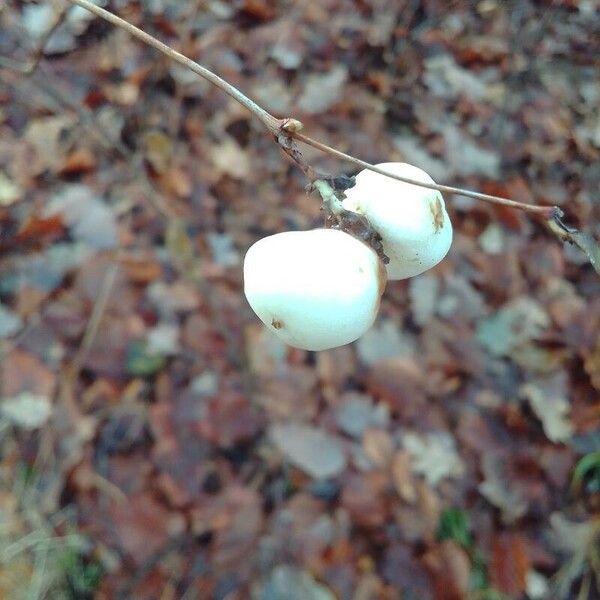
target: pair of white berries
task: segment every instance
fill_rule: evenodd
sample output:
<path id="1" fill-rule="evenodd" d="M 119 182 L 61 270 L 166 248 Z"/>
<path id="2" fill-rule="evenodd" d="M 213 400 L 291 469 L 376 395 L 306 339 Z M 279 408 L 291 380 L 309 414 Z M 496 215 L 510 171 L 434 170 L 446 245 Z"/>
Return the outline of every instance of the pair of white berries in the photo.
<path id="1" fill-rule="evenodd" d="M 357 175 L 355 186 L 346 191 L 343 205 L 345 209 L 365 216 L 374 230 L 381 236 L 384 251 L 390 262 L 385 266 L 374 250 L 364 242 L 338 229 L 317 229 L 309 231 L 283 232 L 258 240 L 247 252 L 244 263 L 244 291 L 250 306 L 269 329 L 290 346 L 310 350 L 322 350 L 350 343 L 365 333 L 375 320 L 386 281 L 403 279 L 420 274 L 439 263 L 448 252 L 452 239 L 452 227 L 440 192 L 395 180 L 366 169 Z M 384 163 L 377 166 L 398 175 L 426 183 L 434 183 L 428 174 L 416 167 L 403 163 Z"/>

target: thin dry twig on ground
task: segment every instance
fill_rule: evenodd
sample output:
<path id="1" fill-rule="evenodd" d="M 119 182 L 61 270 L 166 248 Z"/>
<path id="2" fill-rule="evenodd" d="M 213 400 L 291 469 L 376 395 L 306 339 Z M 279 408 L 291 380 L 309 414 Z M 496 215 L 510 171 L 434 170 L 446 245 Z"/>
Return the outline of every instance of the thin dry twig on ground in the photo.
<path id="1" fill-rule="evenodd" d="M 103 278 L 98 296 L 95 303 L 83 336 L 81 344 L 76 354 L 71 363 L 70 368 L 71 376 L 77 376 L 83 365 L 90 349 L 94 341 L 96 335 L 114 284 L 119 266 L 115 263 L 111 263 L 107 268 Z"/>
<path id="2" fill-rule="evenodd" d="M 89 319 L 80 345 L 74 357 L 68 366 L 64 370 L 60 388 L 60 399 L 66 405 L 68 409 L 74 412 L 78 412 L 74 399 L 73 388 L 86 359 L 88 353 L 93 343 L 103 316 L 117 275 L 118 267 L 117 263 L 111 263 L 107 268 L 100 286 L 100 290 Z"/>

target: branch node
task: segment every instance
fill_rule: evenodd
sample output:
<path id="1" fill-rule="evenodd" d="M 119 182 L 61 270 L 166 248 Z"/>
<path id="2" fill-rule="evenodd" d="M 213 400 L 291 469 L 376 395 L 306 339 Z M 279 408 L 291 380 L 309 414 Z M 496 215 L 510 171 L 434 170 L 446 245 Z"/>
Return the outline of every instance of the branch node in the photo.
<path id="1" fill-rule="evenodd" d="M 286 118 L 281 120 L 280 127 L 281 130 L 289 134 L 299 133 L 304 127 L 302 122 L 294 118 Z"/>

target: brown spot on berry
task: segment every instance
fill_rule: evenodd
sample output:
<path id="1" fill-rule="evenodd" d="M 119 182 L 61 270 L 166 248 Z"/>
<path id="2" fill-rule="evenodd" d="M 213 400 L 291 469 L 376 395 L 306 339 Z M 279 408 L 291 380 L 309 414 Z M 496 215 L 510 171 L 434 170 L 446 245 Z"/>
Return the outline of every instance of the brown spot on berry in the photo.
<path id="1" fill-rule="evenodd" d="M 444 213 L 441 201 L 438 195 L 435 200 L 435 204 L 430 204 L 430 210 L 433 217 L 434 222 L 434 226 L 436 233 L 444 226 Z"/>
<path id="2" fill-rule="evenodd" d="M 282 321 L 278 319 L 274 318 L 273 317 L 271 324 L 272 325 L 274 329 L 278 330 L 282 328 L 284 325 Z"/>

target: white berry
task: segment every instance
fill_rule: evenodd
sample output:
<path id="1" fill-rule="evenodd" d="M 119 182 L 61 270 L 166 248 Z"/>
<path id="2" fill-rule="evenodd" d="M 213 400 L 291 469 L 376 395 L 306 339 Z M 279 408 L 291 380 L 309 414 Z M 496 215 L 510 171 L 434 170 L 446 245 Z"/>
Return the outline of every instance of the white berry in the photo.
<path id="1" fill-rule="evenodd" d="M 322 350 L 347 344 L 357 339 L 370 328 L 376 317 L 386 278 L 385 270 L 377 254 L 364 243 L 344 232 L 332 229 L 318 229 L 309 231 L 279 233 L 259 240 L 248 250 L 244 262 L 244 291 L 249 304 L 267 327 L 284 342 L 295 347 L 310 350 Z"/>
<path id="2" fill-rule="evenodd" d="M 395 180 L 369 170 L 363 170 L 356 177 L 356 185 L 346 191 L 346 198 L 343 203 L 345 209 L 362 214 L 367 217 L 373 228 L 381 235 L 385 254 L 389 257 L 390 261 L 386 266 L 389 280 L 403 279 L 420 274 L 436 265 L 446 256 L 452 241 L 452 226 L 446 210 L 443 198 L 440 192 Z M 429 175 L 417 167 L 404 163 L 383 163 L 376 166 L 401 176 L 426 183 L 434 183 Z"/>

